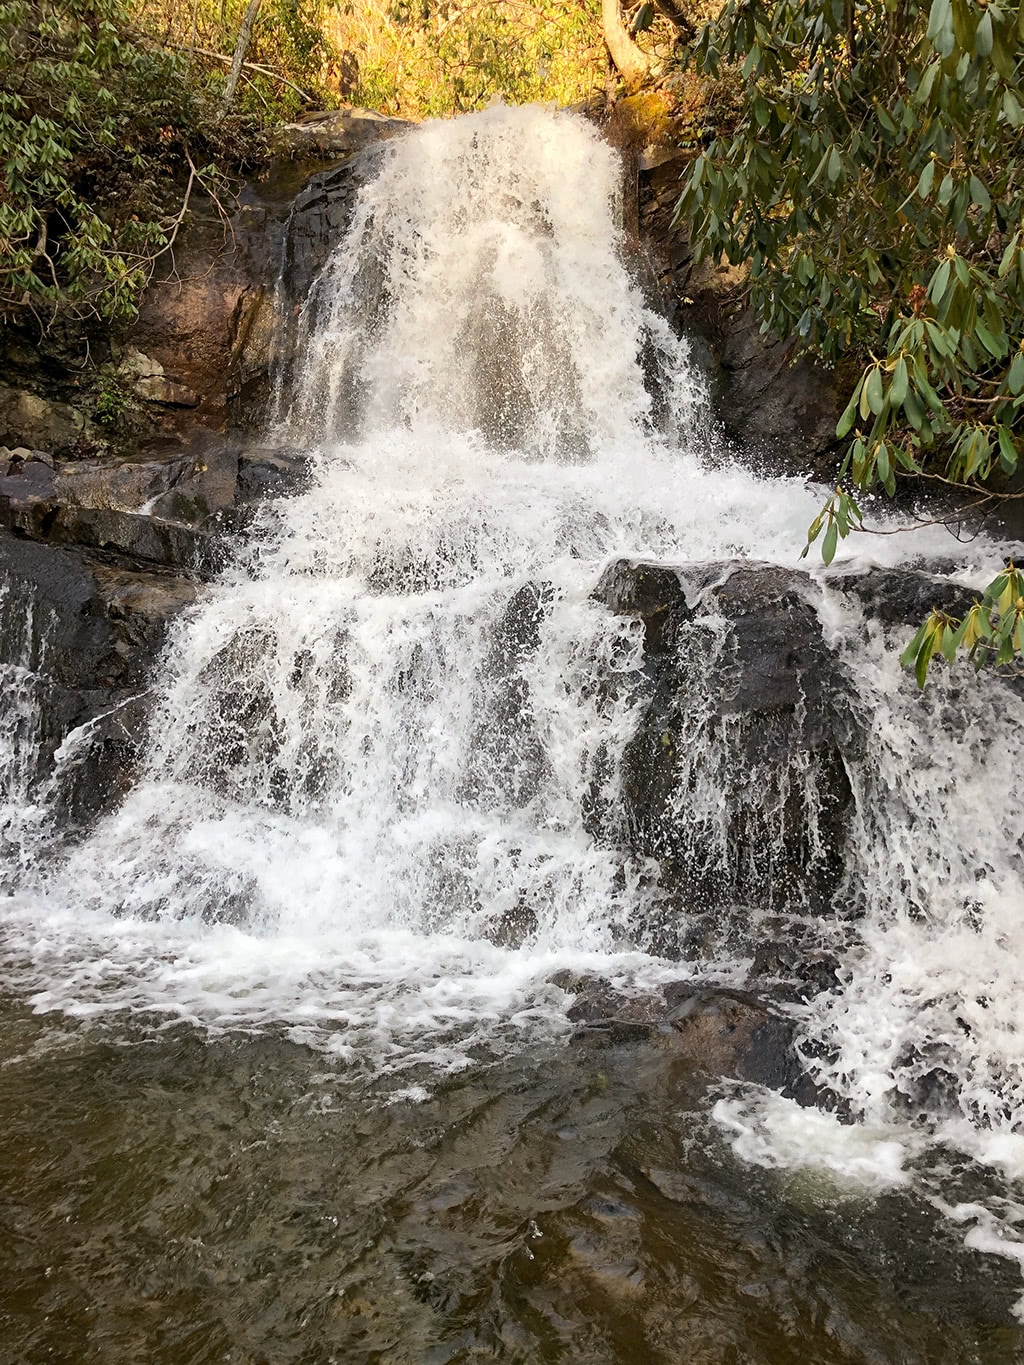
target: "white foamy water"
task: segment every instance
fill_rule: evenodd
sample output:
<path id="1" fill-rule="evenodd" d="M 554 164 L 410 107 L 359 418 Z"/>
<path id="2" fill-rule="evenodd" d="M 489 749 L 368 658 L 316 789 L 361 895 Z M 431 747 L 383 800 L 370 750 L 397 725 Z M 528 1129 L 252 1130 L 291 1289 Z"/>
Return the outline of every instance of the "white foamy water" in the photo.
<path id="1" fill-rule="evenodd" d="M 623 854 L 615 823 L 621 755 L 636 725 L 640 675 L 643 627 L 612 615 L 591 596 L 603 569 L 620 556 L 676 563 L 744 559 L 794 565 L 822 494 L 796 480 L 761 480 L 715 453 L 702 383 L 682 342 L 648 309 L 621 262 L 616 158 L 582 120 L 541 109 L 496 109 L 448 123 L 430 123 L 391 144 L 304 310 L 289 424 L 310 443 L 309 491 L 268 506 L 238 560 L 175 625 L 162 660 L 148 751 L 136 789 L 66 856 L 36 863 L 2 907 L 9 981 L 41 1010 L 81 1016 L 122 1012 L 216 1028 L 287 1027 L 293 1036 L 375 1069 L 465 1065 L 478 1054 L 563 1030 L 566 997 L 549 979 L 560 967 L 596 971 L 637 990 L 687 972 L 742 973 L 742 963 L 670 964 L 639 952 L 632 932 L 651 887 L 651 869 Z M 854 800 L 840 921 L 820 933 L 844 952 L 838 988 L 811 1003 L 800 1026 L 810 1068 L 865 1127 L 747 1093 L 721 1100 L 716 1113 L 745 1159 L 783 1167 L 812 1166 L 864 1186 L 905 1184 L 924 1144 L 948 1142 L 1015 1179 L 1024 1054 L 1015 1011 L 1024 965 L 1021 805 L 1011 797 L 1020 768 L 1024 707 L 1002 684 L 957 675 L 919 699 L 892 645 L 825 582 L 815 603 L 855 686 L 848 700 L 860 738 L 846 759 Z M 20 740 L 0 739 L 0 774 L 21 850 L 36 817 L 24 773 L 34 659 L 12 674 Z M 702 829 L 737 784 L 724 746 L 688 769 L 691 790 L 676 812 Z M 877 562 L 959 549 L 936 528 L 867 542 Z M 817 803 L 810 770 L 793 771 L 811 823 Z M 961 571 L 977 576 L 998 553 L 979 545 Z M 613 813 L 597 831 L 586 811 L 596 805 Z M 841 548 L 838 573 L 865 541 Z M 997 1235 L 978 1217 L 976 1239 Z"/>
<path id="2" fill-rule="evenodd" d="M 45 718 L 49 698 L 48 671 L 53 615 L 42 602 L 23 600 L 0 571 L 0 671 L 0 696 L 3 702 L 3 721 L 0 727 L 0 896 L 15 886 L 20 878 L 29 873 L 48 824 L 47 802 L 52 790 L 45 780 L 40 781 L 39 756 L 46 743 Z"/>

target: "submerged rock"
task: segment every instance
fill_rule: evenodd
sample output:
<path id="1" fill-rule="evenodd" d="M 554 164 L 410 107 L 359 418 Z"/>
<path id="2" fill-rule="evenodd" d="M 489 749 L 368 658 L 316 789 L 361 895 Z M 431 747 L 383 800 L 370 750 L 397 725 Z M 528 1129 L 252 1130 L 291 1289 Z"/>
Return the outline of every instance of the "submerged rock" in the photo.
<path id="1" fill-rule="evenodd" d="M 551 981 L 575 997 L 566 1017 L 579 1026 L 574 1036 L 576 1042 L 616 1046 L 654 1044 L 674 1061 L 713 1078 L 740 1080 L 767 1086 L 805 1104 L 815 1103 L 816 1089 L 805 1073 L 794 1045 L 796 1030 L 795 1020 L 758 996 L 744 991 L 686 981 L 671 982 L 662 993 L 626 994 L 601 977 L 560 972 Z"/>
<path id="2" fill-rule="evenodd" d="M 668 988 L 666 995 L 672 1047 L 691 1064 L 714 1075 L 766 1085 L 792 1097 L 810 1099 L 809 1086 L 794 1048 L 795 1020 L 778 1013 L 753 994 L 721 987 L 705 988 L 682 982 Z"/>

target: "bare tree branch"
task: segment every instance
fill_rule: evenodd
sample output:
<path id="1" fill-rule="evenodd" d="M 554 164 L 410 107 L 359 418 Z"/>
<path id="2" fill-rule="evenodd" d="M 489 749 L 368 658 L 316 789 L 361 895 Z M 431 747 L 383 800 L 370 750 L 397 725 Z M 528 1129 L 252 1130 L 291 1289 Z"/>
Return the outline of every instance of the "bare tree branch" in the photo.
<path id="1" fill-rule="evenodd" d="M 252 71 L 275 81 L 293 91 L 308 103 L 314 102 L 314 97 L 309 93 L 272 68 L 249 61 L 242 61 L 241 68 L 246 71 Z M 160 45 L 175 51 L 183 51 L 212 60 L 227 64 L 232 63 L 233 59 L 215 51 L 202 48 L 183 47 L 177 44 L 164 43 Z"/>
<path id="2" fill-rule="evenodd" d="M 676 27 L 687 41 L 692 41 L 696 35 L 696 27 L 685 13 L 682 5 L 676 0 L 653 0 L 655 8 Z"/>

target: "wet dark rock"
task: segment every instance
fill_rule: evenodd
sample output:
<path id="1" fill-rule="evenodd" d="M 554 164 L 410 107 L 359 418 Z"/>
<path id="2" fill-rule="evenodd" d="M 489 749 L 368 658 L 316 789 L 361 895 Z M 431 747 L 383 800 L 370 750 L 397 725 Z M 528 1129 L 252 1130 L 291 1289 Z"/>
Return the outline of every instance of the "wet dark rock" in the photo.
<path id="1" fill-rule="evenodd" d="M 851 795 L 843 756 L 857 745 L 842 668 L 825 644 L 814 601 L 817 590 L 805 573 L 766 566 L 727 564 L 687 566 L 677 569 L 621 561 L 605 573 L 594 595 L 619 613 L 638 616 L 645 626 L 645 694 L 640 720 L 623 758 L 625 837 L 629 850 L 660 864 L 662 897 L 655 904 L 655 923 L 637 926 L 644 945 L 670 954 L 692 949 L 703 917 L 730 906 L 827 908 L 841 875 L 845 819 Z"/>
<path id="2" fill-rule="evenodd" d="M 232 445 L 215 441 L 205 443 L 190 457 L 177 466 L 174 479 L 167 491 L 153 501 L 149 509 L 154 516 L 209 530 L 212 517 L 233 508 L 236 499 L 239 464 L 239 450 Z"/>
<path id="3" fill-rule="evenodd" d="M 522 949 L 537 932 L 539 927 L 538 915 L 533 906 L 521 901 L 513 907 L 497 916 L 489 926 L 486 935 L 489 941 L 498 946 L 515 950 Z"/>
<path id="4" fill-rule="evenodd" d="M 516 663 L 536 650 L 540 641 L 540 627 L 552 597 L 551 584 L 526 583 L 514 593 L 495 629 L 493 647 L 495 663 Z"/>
<path id="5" fill-rule="evenodd" d="M 587 978 L 562 987 L 577 994 L 577 999 L 567 1011 L 568 1020 L 580 1026 L 574 1036 L 576 1042 L 615 1046 L 648 1042 L 657 1036 L 664 1023 L 663 1003 L 656 997 L 631 998 L 621 994 L 600 978 Z"/>
<path id="6" fill-rule="evenodd" d="M 0 472 L 0 504 L 24 503 L 28 506 L 50 503 L 54 497 L 54 471 L 51 464 L 31 459 L 27 461 L 8 461 L 7 472 Z"/>
<path id="7" fill-rule="evenodd" d="M 576 997 L 565 1016 L 572 1022 L 588 1025 L 599 1024 L 615 1020 L 643 1025 L 649 1034 L 651 1027 L 662 1021 L 664 1014 L 663 1002 L 656 996 L 630 996 L 612 986 L 605 978 L 591 973 L 576 974 L 568 970 L 557 972 L 551 979 L 553 984 Z"/>
<path id="8" fill-rule="evenodd" d="M 666 989 L 667 1019 L 672 1028 L 671 1046 L 695 1066 L 711 1074 L 766 1085 L 802 1102 L 813 1103 L 813 1091 L 794 1050 L 795 1021 L 776 1012 L 756 997 L 745 992 L 722 988 L 702 988 L 682 981 Z"/>
<path id="9" fill-rule="evenodd" d="M 52 544 L 101 551 L 120 557 L 183 570 L 200 577 L 210 576 L 223 565 L 226 549 L 214 536 L 202 533 L 189 526 L 151 516 L 117 510 L 60 506 L 37 516 L 38 508 L 30 508 L 27 516 L 20 513 L 2 523 L 31 537 Z"/>
<path id="10" fill-rule="evenodd" d="M 496 626 L 485 668 L 489 684 L 484 694 L 474 737 L 475 767 L 463 795 L 486 801 L 488 792 L 504 801 L 524 806 L 537 791 L 548 760 L 533 725 L 533 705 L 523 666 L 540 644 L 540 629 L 552 592 L 549 584 L 526 583 L 513 594 Z"/>
<path id="11" fill-rule="evenodd" d="M 693 613 L 689 605 L 679 570 L 671 567 L 618 560 L 609 565 L 602 575 L 593 595 L 616 614 L 637 616 L 642 620 L 645 630 L 645 652 L 651 655 L 672 650 L 677 644 L 679 627 L 692 619 Z"/>
<path id="12" fill-rule="evenodd" d="M 304 451 L 262 450 L 258 449 L 241 451 L 238 462 L 238 476 L 235 496 L 238 503 L 256 502 L 268 497 L 279 497 L 303 491 L 308 483 L 308 468 Z"/>
<path id="13" fill-rule="evenodd" d="M 170 619 L 196 598 L 192 581 L 167 569 L 134 570 L 105 563 L 81 550 L 34 543 L 0 530 L 0 584 L 5 589 L 0 617 L 0 662 L 27 670 L 36 680 L 40 730 L 35 760 L 40 781 L 59 769 L 61 833 L 71 831 L 115 803 L 131 781 L 145 731 L 150 673 Z"/>
<path id="14" fill-rule="evenodd" d="M 159 459 L 103 461 L 56 461 L 56 467 L 36 459 L 7 461 L 8 472 L 0 475 L 0 523 L 22 536 L 54 544 L 78 545 L 128 559 L 172 566 L 205 577 L 224 563 L 228 535 L 246 528 L 250 504 L 303 487 L 306 474 L 304 455 L 295 452 L 243 447 L 209 438 L 197 441 L 190 453 Z"/>
<path id="15" fill-rule="evenodd" d="M 718 706 L 718 715 L 755 713 L 766 718 L 780 713 L 790 718 L 800 708 L 799 743 L 809 748 L 826 742 L 835 719 L 829 712 L 838 679 L 830 651 L 825 644 L 807 576 L 796 571 L 768 566 L 730 569 L 720 583 L 710 589 L 703 600 L 704 609 L 717 611 L 731 622 L 733 650 L 726 664 Z M 789 751 L 797 736 L 788 725 L 784 736 L 780 735 L 782 751 Z M 762 753 L 765 739 L 763 729 L 756 744 Z"/>
<path id="16" fill-rule="evenodd" d="M 316 150 L 321 145 L 314 136 L 302 143 L 308 150 L 299 161 L 282 160 L 272 165 L 269 181 L 257 186 L 256 218 L 262 214 L 273 230 L 258 252 L 250 253 L 247 287 L 239 297 L 232 318 L 230 350 L 226 365 L 229 410 L 235 427 L 252 430 L 261 428 L 276 391 L 287 393 L 292 380 L 291 367 L 298 348 L 300 318 L 317 278 L 350 222 L 359 188 L 372 175 L 385 138 L 374 133 L 355 140 L 359 146 L 342 157 L 337 145 Z M 376 131 L 383 121 L 367 120 L 367 126 Z M 272 210 L 265 201 L 274 199 Z"/>
<path id="17" fill-rule="evenodd" d="M 918 626 L 934 607 L 956 617 L 964 615 L 979 595 L 973 591 L 927 570 L 875 568 L 864 572 L 832 577 L 829 581 L 832 588 L 857 600 L 868 618 L 886 625 Z"/>
<path id="18" fill-rule="evenodd" d="M 143 754 L 148 731 L 151 697 L 148 691 L 113 700 L 95 716 L 79 722 L 80 743 L 62 765 L 60 786 L 59 809 L 66 824 L 61 834 L 71 834 L 86 827 L 99 816 L 116 808 L 132 786 Z"/>
<path id="19" fill-rule="evenodd" d="M 732 314 L 724 341 L 716 352 L 719 368 L 713 389 L 716 411 L 725 433 L 739 448 L 753 452 L 757 464 L 767 472 L 828 477 L 836 462 L 835 427 L 845 401 L 836 379 L 828 370 L 805 357 L 794 357 L 794 348 L 778 338 L 765 335 L 753 310 L 746 304 Z"/>
<path id="20" fill-rule="evenodd" d="M 834 989 L 837 983 L 838 958 L 814 942 L 813 934 L 805 931 L 797 924 L 790 922 L 773 930 L 763 925 L 762 933 L 772 932 L 777 936 L 766 938 L 756 947 L 750 969 L 750 979 L 761 987 L 761 982 L 766 981 L 779 987 L 785 997 L 805 1001 L 824 991 Z"/>
<path id="21" fill-rule="evenodd" d="M 372 148 L 341 163 L 329 166 L 312 174 L 294 198 L 283 243 L 281 277 L 286 309 L 290 309 L 305 302 L 314 281 L 349 224 L 360 186 L 372 175 L 379 153 Z"/>

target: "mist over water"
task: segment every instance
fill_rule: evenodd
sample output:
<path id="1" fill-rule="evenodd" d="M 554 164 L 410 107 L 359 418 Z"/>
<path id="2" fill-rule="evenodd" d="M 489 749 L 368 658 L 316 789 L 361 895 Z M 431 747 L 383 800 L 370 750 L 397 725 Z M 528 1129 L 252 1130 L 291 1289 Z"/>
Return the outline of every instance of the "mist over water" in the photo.
<path id="1" fill-rule="evenodd" d="M 550 981 L 559 968 L 596 971 L 636 991 L 688 973 L 742 983 L 743 957 L 672 964 L 645 953 L 637 939 L 651 871 L 624 854 L 616 825 L 621 757 L 636 724 L 637 689 L 603 685 L 642 670 L 641 626 L 610 613 L 591 596 L 604 567 L 621 556 L 677 564 L 740 559 L 795 565 L 821 491 L 737 468 L 716 447 L 703 381 L 682 342 L 647 305 L 622 262 L 616 156 L 581 119 L 545 110 L 499 108 L 447 123 L 429 123 L 391 144 L 306 304 L 282 434 L 308 443 L 311 480 L 305 493 L 266 505 L 233 564 L 175 624 L 160 667 L 147 756 L 135 790 L 72 849 L 49 861 L 32 831 L 17 834 L 40 854 L 2 905 L 8 982 L 41 1013 L 190 1021 L 211 1031 L 274 1028 L 374 1074 L 431 1066 L 440 1073 L 565 1034 L 565 993 Z M 720 1098 L 715 1114 L 744 1159 L 768 1166 L 817 1166 L 872 1189 L 907 1183 L 925 1151 L 965 1150 L 1009 1180 L 1024 1174 L 1024 1053 L 1015 1010 L 1022 979 L 1022 808 L 1009 797 L 1020 771 L 1024 705 L 1007 686 L 955 676 L 917 696 L 889 640 L 824 581 L 814 601 L 852 677 L 865 744 L 848 766 L 855 798 L 840 919 L 819 930 L 843 955 L 839 982 L 805 1009 L 800 1034 L 812 1070 L 862 1121 L 860 1128 L 749 1090 Z M 13 694 L 22 745 L 0 738 L 0 768 L 11 809 L 29 807 L 19 764 L 32 738 L 28 671 Z M 948 1206 L 988 1248 L 1013 1233 L 1013 1211 L 993 1200 Z M 869 542 L 877 563 L 958 548 L 935 529 Z M 722 772 L 705 762 L 677 815 L 696 824 L 722 793 Z M 946 1076 L 932 1113 L 907 1108 L 922 1076 Z M 960 572 L 977 575 L 999 549 L 975 545 Z M 941 1202 L 941 1177 L 922 1172 L 924 1187 Z M 586 814 L 596 799 L 608 814 L 599 830 Z M 834 571 L 849 567 L 859 545 L 843 549 Z"/>

